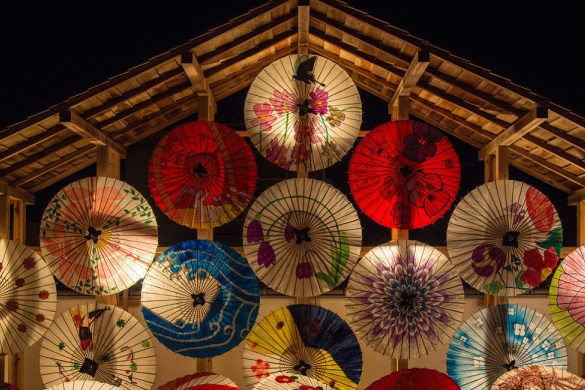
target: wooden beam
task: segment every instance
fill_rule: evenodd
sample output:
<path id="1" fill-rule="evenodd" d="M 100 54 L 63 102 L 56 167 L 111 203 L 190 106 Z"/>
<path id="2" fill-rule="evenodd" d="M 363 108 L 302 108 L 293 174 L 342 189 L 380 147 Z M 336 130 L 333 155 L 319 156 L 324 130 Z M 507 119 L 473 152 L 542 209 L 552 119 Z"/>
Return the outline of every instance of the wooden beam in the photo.
<path id="1" fill-rule="evenodd" d="M 22 188 L 18 188 L 12 185 L 0 184 L 0 195 L 4 195 L 8 196 L 9 200 L 12 199 L 22 200 L 26 205 L 35 205 L 35 196 Z"/>
<path id="2" fill-rule="evenodd" d="M 567 142 L 582 152 L 585 152 L 585 140 L 572 136 L 565 132 L 553 126 L 548 123 L 544 123 L 539 127 L 544 130 Z"/>
<path id="3" fill-rule="evenodd" d="M 67 110 L 59 113 L 59 120 L 61 124 L 77 134 L 88 140 L 91 143 L 97 146 L 105 146 L 113 150 L 125 159 L 126 155 L 126 149 L 121 145 L 116 142 L 107 135 L 73 111 Z"/>
<path id="4" fill-rule="evenodd" d="M 23 152 L 31 148 L 40 144 L 48 139 L 54 137 L 63 132 L 67 130 L 67 128 L 59 124 L 46 130 L 39 134 L 32 137 L 26 141 L 15 145 L 0 153 L 0 162 Z"/>
<path id="5" fill-rule="evenodd" d="M 533 130 L 548 119 L 548 109 L 544 107 L 538 106 L 528 112 L 523 116 L 519 118 L 506 129 L 495 137 L 492 141 L 479 151 L 479 159 L 484 160 L 486 155 L 494 154 L 498 146 L 506 146 L 511 145 L 516 141 Z"/>
<path id="6" fill-rule="evenodd" d="M 298 53 L 300 55 L 308 55 L 309 51 L 309 42 L 310 8 L 310 0 L 299 0 L 298 3 L 297 13 L 298 17 L 297 27 L 298 27 L 297 39 Z"/>
<path id="7" fill-rule="evenodd" d="M 498 180 L 505 180 L 509 179 L 509 150 L 508 146 L 500 146 L 496 148 L 495 153 L 487 156 L 484 161 L 484 182 L 488 182 Z"/>
<path id="8" fill-rule="evenodd" d="M 95 155 L 66 170 L 48 179 L 44 179 L 39 183 L 33 186 L 34 187 L 27 188 L 31 193 L 35 193 L 53 184 L 58 182 L 87 167 L 94 164 L 96 160 Z"/>
<path id="9" fill-rule="evenodd" d="M 575 191 L 568 196 L 568 205 L 574 206 L 585 200 L 585 187 Z"/>
<path id="10" fill-rule="evenodd" d="M 101 177 L 109 177 L 117 179 L 120 179 L 120 155 L 108 147 L 104 146 L 98 146 L 96 152 L 96 176 Z"/>
<path id="11" fill-rule="evenodd" d="M 181 55 L 181 66 L 193 86 L 195 90 L 198 95 L 203 94 L 213 97 L 209 85 L 202 69 L 200 65 L 193 52 L 189 51 Z"/>
<path id="12" fill-rule="evenodd" d="M 9 196 L 5 193 L 0 193 L 0 239 L 10 239 L 11 234 L 10 217 L 10 200 Z"/>
<path id="13" fill-rule="evenodd" d="M 548 142 L 528 134 L 524 136 L 525 140 L 530 142 L 536 145 L 542 149 L 552 154 L 561 159 L 582 169 L 585 170 L 585 161 L 582 159 L 571 155 L 563 150 L 553 146 Z"/>
<path id="14" fill-rule="evenodd" d="M 398 104 L 398 96 L 409 96 L 413 87 L 417 84 L 428 66 L 430 62 L 430 55 L 428 51 L 423 50 L 419 50 L 413 58 L 399 84 L 390 100 L 389 109 L 390 110 Z"/>
<path id="15" fill-rule="evenodd" d="M 585 180 L 577 176 L 572 174 L 561 168 L 529 152 L 515 146 L 511 146 L 509 150 L 523 157 L 532 161 L 537 164 L 574 183 L 581 187 L 585 187 Z M 532 174 L 528 171 L 527 173 Z"/>

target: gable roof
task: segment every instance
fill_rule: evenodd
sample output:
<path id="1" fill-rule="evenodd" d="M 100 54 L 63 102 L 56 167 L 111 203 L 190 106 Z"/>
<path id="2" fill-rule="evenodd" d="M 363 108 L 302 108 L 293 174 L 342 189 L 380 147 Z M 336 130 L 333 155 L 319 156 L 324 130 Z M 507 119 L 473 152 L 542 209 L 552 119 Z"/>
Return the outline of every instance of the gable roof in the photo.
<path id="1" fill-rule="evenodd" d="M 299 40 L 299 9 L 297 0 L 273 0 L 123 73 L 5 129 L 0 132 L 0 182 L 30 193 L 36 192 L 96 162 L 96 145 L 109 145 L 123 154 L 126 147 L 198 112 L 198 94 L 209 93 L 218 101 L 249 86 L 260 71 L 274 60 L 297 52 Z M 358 87 L 389 102 L 416 59 L 428 62 L 417 83 L 409 88 L 410 113 L 480 149 L 507 137 L 510 164 L 577 198 L 583 194 L 585 186 L 585 118 L 557 105 L 525 88 L 396 27 L 336 0 L 310 0 L 308 38 L 302 40 L 311 53 L 326 57 L 346 69 Z"/>

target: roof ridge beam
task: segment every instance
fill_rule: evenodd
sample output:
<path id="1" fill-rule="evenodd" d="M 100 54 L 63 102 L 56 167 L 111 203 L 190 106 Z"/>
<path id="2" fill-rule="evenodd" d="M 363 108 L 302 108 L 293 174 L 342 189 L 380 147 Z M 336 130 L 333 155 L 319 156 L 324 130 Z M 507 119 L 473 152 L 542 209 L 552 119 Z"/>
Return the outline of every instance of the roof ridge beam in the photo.
<path id="1" fill-rule="evenodd" d="M 217 109 L 217 104 L 203 71 L 194 53 L 189 51 L 182 54 L 180 64 L 195 90 L 198 96 L 203 97 L 207 97 L 209 105 L 215 113 Z"/>
<path id="2" fill-rule="evenodd" d="M 105 146 L 111 149 L 117 153 L 124 159 L 126 156 L 126 149 L 107 135 L 73 111 L 69 110 L 64 110 L 59 113 L 59 122 L 70 130 L 86 139 L 91 143 L 97 146 Z"/>
<path id="3" fill-rule="evenodd" d="M 297 44 L 298 52 L 299 56 L 308 55 L 309 51 L 309 39 L 310 5 L 310 0 L 298 0 L 297 15 L 298 20 L 297 24 L 298 30 Z"/>
<path id="4" fill-rule="evenodd" d="M 418 50 L 409 65 L 406 71 L 389 102 L 389 113 L 397 105 L 400 96 L 405 96 L 409 97 L 413 88 L 419 81 L 430 63 L 430 53 L 426 50 Z"/>

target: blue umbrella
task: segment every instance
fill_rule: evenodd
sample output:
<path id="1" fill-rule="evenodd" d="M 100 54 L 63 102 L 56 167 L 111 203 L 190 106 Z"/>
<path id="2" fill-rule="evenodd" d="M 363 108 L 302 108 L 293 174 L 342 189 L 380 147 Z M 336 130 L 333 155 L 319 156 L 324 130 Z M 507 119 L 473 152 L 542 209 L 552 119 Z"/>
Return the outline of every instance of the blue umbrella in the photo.
<path id="1" fill-rule="evenodd" d="M 153 263 L 144 279 L 142 289 L 142 311 L 146 322 L 155 337 L 170 350 L 183 355 L 198 358 L 212 357 L 223 354 L 236 346 L 246 337 L 256 320 L 259 303 L 259 286 L 257 278 L 244 257 L 228 246 L 216 241 L 190 240 L 173 245 L 163 252 Z"/>

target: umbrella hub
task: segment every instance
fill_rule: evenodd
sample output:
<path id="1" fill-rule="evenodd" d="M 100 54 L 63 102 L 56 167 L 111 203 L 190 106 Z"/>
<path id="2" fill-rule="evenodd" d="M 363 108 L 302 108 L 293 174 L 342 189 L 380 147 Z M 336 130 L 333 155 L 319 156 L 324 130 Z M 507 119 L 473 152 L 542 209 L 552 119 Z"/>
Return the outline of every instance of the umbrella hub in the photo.
<path id="1" fill-rule="evenodd" d="M 302 102 L 302 103 L 297 105 L 298 109 L 299 116 L 304 116 L 310 113 L 312 113 L 314 112 L 312 108 L 310 107 L 308 98 Z"/>
<path id="2" fill-rule="evenodd" d="M 199 180 L 202 180 L 205 175 L 209 174 L 208 170 L 203 166 L 201 162 L 198 162 L 196 166 L 192 170 L 192 172 L 196 175 Z"/>
<path id="3" fill-rule="evenodd" d="M 518 245 L 518 240 L 520 233 L 519 231 L 507 231 L 506 233 L 505 231 L 502 241 L 502 245 L 505 246 L 511 246 L 517 248 L 518 248 L 519 244 Z"/>
<path id="4" fill-rule="evenodd" d="M 516 364 L 515 360 L 512 360 L 508 363 L 506 363 L 501 366 L 507 370 L 507 371 L 511 371 L 519 368 L 516 365 Z"/>
<path id="5" fill-rule="evenodd" d="M 94 244 L 97 244 L 99 240 L 100 235 L 102 234 L 102 230 L 95 229 L 93 226 L 89 226 L 87 230 L 88 232 L 89 233 L 83 237 L 87 240 L 87 241 L 92 240 Z"/>
<path id="6" fill-rule="evenodd" d="M 308 227 L 307 227 L 303 229 L 297 229 L 293 227 L 293 229 L 296 239 L 296 244 L 299 245 L 304 241 L 309 242 L 311 242 L 311 237 L 310 239 L 309 232 L 310 228 Z"/>
<path id="7" fill-rule="evenodd" d="M 88 358 L 85 358 L 83 363 L 79 369 L 79 372 L 82 373 L 90 375 L 93 377 L 95 377 L 97 370 L 99 366 L 97 362 Z"/>
<path id="8" fill-rule="evenodd" d="M 402 176 L 403 179 L 407 179 L 415 172 L 410 168 L 409 164 L 407 164 L 400 168 L 399 167 L 399 171 Z"/>
<path id="9" fill-rule="evenodd" d="M 191 298 L 193 299 L 193 307 L 199 306 L 204 306 L 206 302 L 205 299 L 205 293 L 203 292 L 201 293 L 195 294 L 191 294 Z"/>
<path id="10" fill-rule="evenodd" d="M 307 375 L 307 371 L 312 368 L 312 366 L 301 359 L 298 364 L 293 367 L 293 371 L 294 370 L 301 373 L 303 375 Z"/>
<path id="11" fill-rule="evenodd" d="M 414 310 L 419 304 L 420 299 L 420 295 L 417 291 L 408 290 L 400 293 L 398 300 L 398 304 L 400 308 L 410 311 Z"/>

